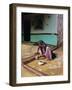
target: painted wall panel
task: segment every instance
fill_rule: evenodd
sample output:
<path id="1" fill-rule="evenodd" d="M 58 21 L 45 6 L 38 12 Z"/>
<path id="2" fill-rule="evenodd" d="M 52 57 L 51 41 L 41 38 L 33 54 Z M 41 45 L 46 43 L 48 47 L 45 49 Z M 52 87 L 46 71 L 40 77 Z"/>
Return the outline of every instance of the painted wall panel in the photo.
<path id="1" fill-rule="evenodd" d="M 45 43 L 53 45 L 57 45 L 57 35 L 31 35 L 31 37 L 30 37 L 32 42 L 36 42 L 40 40 L 43 40 Z"/>

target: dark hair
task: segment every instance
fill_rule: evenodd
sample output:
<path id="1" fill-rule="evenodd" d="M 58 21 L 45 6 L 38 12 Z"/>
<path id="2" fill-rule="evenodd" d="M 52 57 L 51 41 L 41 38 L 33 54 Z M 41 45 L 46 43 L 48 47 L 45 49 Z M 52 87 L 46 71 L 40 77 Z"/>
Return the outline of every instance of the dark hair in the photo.
<path id="1" fill-rule="evenodd" d="M 47 44 L 43 41 L 41 40 L 37 42 L 39 46 L 40 45 L 44 45 L 47 46 Z"/>
<path id="2" fill-rule="evenodd" d="M 40 40 L 36 42 L 32 45 L 42 45 L 47 46 L 47 44 L 42 40 Z"/>

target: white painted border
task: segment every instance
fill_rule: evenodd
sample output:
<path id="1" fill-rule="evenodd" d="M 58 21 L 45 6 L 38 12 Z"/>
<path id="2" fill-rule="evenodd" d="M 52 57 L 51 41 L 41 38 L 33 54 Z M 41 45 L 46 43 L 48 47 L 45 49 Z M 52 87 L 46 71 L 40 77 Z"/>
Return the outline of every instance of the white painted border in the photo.
<path id="1" fill-rule="evenodd" d="M 16 71 L 17 69 L 16 74 L 16 83 L 29 83 L 40 82 L 44 82 L 59 81 L 64 81 L 68 80 L 68 11 L 63 9 L 52 9 L 46 8 L 48 9 L 42 8 L 38 8 L 24 7 L 17 7 L 16 10 L 16 18 L 17 22 L 16 20 L 17 26 L 16 24 L 17 29 L 16 32 L 17 30 L 16 37 L 17 35 L 16 50 L 16 55 L 17 53 L 16 58 Z M 63 56 L 63 62 L 64 66 L 63 64 L 63 70 L 64 74 L 61 76 L 48 76 L 34 77 L 26 77 L 22 78 L 21 75 L 21 12 L 37 13 L 52 14 L 63 14 L 63 44 L 64 42 L 63 47 L 63 51 L 64 49 Z"/>

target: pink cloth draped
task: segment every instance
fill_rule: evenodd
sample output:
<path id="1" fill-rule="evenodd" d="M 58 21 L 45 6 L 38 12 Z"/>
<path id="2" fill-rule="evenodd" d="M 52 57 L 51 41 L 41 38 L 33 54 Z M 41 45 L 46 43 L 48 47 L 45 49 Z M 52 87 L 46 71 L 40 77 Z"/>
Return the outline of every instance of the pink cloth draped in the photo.
<path id="1" fill-rule="evenodd" d="M 52 59 L 52 55 L 50 47 L 46 46 L 48 47 L 39 47 L 37 51 L 38 53 L 40 51 L 42 55 L 43 55 L 50 60 Z"/>
<path id="2" fill-rule="evenodd" d="M 52 59 L 52 55 L 51 50 L 49 47 L 46 47 L 46 51 L 44 55 L 50 60 Z"/>

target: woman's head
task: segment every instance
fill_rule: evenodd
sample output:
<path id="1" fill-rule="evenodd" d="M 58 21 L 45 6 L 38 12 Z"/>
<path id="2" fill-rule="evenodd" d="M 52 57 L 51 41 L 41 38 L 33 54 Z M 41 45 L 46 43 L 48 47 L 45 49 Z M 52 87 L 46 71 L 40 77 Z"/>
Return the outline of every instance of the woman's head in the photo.
<path id="1" fill-rule="evenodd" d="M 39 42 L 38 40 L 38 45 L 41 46 L 46 46 L 46 43 L 44 41 L 40 40 Z"/>

